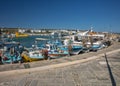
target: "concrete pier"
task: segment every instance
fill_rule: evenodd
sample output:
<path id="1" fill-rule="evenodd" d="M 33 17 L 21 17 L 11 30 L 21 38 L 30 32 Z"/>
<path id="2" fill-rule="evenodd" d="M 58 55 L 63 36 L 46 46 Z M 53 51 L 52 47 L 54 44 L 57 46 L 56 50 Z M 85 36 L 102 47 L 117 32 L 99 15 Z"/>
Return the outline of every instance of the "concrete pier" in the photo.
<path id="1" fill-rule="evenodd" d="M 120 47 L 120 43 L 116 43 L 114 44 L 108 48 L 101 50 L 100 50 L 97 52 L 92 52 L 78 55 L 74 56 L 61 58 L 48 61 L 48 60 L 30 63 L 20 64 L 10 64 L 8 65 L 15 70 L 10 69 L 5 71 L 6 70 L 1 70 L 0 75 L 0 86 L 120 86 Z M 24 65 L 29 65 L 29 68 L 25 68 Z M 0 67 L 7 66 L 7 65 L 1 65 Z M 17 68 L 14 68 L 15 67 Z"/>

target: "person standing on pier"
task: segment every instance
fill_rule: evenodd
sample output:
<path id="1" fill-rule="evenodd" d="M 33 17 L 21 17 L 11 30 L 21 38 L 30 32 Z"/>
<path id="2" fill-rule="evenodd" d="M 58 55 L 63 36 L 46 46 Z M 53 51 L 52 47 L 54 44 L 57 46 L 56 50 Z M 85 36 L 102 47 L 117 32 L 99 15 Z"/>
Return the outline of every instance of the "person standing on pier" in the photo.
<path id="1" fill-rule="evenodd" d="M 0 49 L 0 64 L 2 64 L 2 51 Z"/>
<path id="2" fill-rule="evenodd" d="M 68 56 L 70 56 L 72 51 L 72 45 L 68 45 Z"/>

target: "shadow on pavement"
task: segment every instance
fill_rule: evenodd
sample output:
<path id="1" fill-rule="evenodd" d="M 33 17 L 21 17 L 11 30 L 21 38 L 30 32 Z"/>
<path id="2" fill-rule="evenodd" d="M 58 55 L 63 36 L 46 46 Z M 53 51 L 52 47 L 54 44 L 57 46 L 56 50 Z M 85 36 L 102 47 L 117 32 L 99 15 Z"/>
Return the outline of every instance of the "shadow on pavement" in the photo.
<path id="1" fill-rule="evenodd" d="M 105 54 L 105 59 L 107 64 L 108 70 L 110 77 L 112 85 L 112 86 L 116 86 L 116 83 L 114 77 L 112 73 L 112 71 L 109 64 L 106 53 Z"/>

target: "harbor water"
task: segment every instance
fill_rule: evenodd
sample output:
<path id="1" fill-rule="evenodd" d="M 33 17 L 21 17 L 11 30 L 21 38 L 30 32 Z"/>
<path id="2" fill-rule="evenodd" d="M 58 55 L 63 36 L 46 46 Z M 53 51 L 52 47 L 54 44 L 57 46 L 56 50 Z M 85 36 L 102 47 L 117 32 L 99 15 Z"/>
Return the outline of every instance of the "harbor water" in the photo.
<path id="1" fill-rule="evenodd" d="M 21 45 L 27 47 L 28 48 L 33 47 L 31 46 L 35 44 L 35 39 L 37 38 L 41 38 L 46 39 L 48 40 L 41 40 L 37 41 L 37 44 L 40 45 L 47 43 L 46 42 L 51 40 L 52 41 L 60 38 L 56 37 L 58 36 L 54 37 L 53 37 L 49 35 L 50 36 L 46 35 L 35 35 L 31 36 L 25 37 L 14 38 L 13 40 L 17 42 L 20 42 Z"/>
<path id="2" fill-rule="evenodd" d="M 42 36 L 38 35 L 40 36 L 30 36 L 26 37 L 14 38 L 14 41 L 20 42 L 20 44 L 28 48 L 30 48 L 34 43 L 35 45 L 35 39 L 38 38 L 45 38 L 49 39 L 49 36 Z M 40 40 L 42 41 L 39 41 L 39 44 L 43 44 L 47 41 Z"/>

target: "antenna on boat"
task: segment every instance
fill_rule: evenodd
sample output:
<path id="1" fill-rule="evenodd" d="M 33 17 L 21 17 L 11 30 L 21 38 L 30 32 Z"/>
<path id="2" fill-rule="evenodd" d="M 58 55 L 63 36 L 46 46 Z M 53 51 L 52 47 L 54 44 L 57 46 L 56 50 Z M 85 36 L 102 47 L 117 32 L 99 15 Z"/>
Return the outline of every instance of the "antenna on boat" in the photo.
<path id="1" fill-rule="evenodd" d="M 91 25 L 90 32 L 93 32 L 93 27 Z"/>

